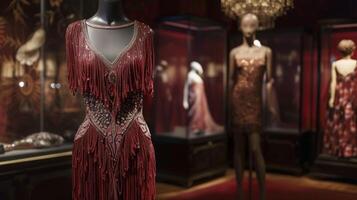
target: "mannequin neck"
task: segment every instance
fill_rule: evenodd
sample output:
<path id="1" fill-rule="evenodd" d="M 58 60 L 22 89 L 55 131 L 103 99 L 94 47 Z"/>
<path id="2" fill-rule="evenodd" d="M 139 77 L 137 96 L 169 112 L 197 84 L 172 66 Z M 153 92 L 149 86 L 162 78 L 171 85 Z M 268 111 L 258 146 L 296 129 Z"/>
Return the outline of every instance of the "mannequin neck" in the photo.
<path id="1" fill-rule="evenodd" d="M 256 38 L 254 34 L 253 36 L 249 37 L 244 37 L 243 35 L 243 44 L 250 47 L 254 46 L 254 42 Z"/>
<path id="2" fill-rule="evenodd" d="M 125 22 L 129 21 L 128 20 L 123 11 L 123 7 L 122 0 L 99 0 L 98 5 L 98 9 L 95 15 L 95 17 L 100 18 L 100 22 L 107 24 L 107 25 L 118 24 Z"/>
<path id="3" fill-rule="evenodd" d="M 343 57 L 341 58 L 347 60 L 348 60 L 352 59 L 352 55 L 347 55 Z"/>

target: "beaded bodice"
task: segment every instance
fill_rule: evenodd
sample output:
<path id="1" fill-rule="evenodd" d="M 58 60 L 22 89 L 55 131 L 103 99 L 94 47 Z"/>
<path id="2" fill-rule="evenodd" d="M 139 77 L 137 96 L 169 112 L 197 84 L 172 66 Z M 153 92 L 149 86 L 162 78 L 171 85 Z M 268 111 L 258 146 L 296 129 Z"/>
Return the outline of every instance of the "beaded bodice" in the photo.
<path id="1" fill-rule="evenodd" d="M 86 105 L 87 109 L 87 114 L 91 121 L 103 134 L 107 133 L 109 128 L 114 126 L 118 126 L 117 132 L 124 132 L 128 124 L 136 115 L 141 114 L 142 110 L 143 95 L 139 92 L 130 93 L 123 103 L 123 105 L 120 110 L 120 111 L 113 115 L 110 110 L 106 108 L 104 104 L 90 94 L 84 96 L 84 101 Z"/>
<path id="2" fill-rule="evenodd" d="M 265 63 L 264 59 L 239 59 L 237 60 L 236 69 L 236 82 L 235 87 L 239 87 L 237 88 L 242 89 L 258 92 L 257 96 L 260 96 L 262 83 L 264 74 L 265 74 Z"/>
<path id="3" fill-rule="evenodd" d="M 134 34 L 132 39 L 129 43 L 118 55 L 114 62 L 110 62 L 98 52 L 88 39 L 86 25 L 84 20 L 72 23 L 68 28 L 66 34 L 66 38 L 68 77 L 69 87 L 72 91 L 82 95 L 86 108 L 86 117 L 75 136 L 75 140 L 83 136 L 91 124 L 107 140 L 114 152 L 121 139 L 130 127 L 133 122 L 137 123 L 140 127 L 142 133 L 149 137 L 150 135 L 148 128 L 142 116 L 143 96 L 147 94 L 152 94 L 153 83 L 152 82 L 153 54 L 152 40 L 153 32 L 147 25 L 137 21 L 134 22 Z"/>
<path id="4" fill-rule="evenodd" d="M 114 114 L 99 100 L 92 95 L 88 94 L 83 96 L 86 107 L 86 117 L 84 121 L 77 132 L 75 139 L 76 140 L 81 137 L 87 132 L 89 125 L 93 125 L 98 131 L 106 140 L 107 146 L 114 158 L 116 156 L 117 150 L 122 140 L 122 139 L 132 123 L 137 123 L 140 127 L 143 134 L 150 138 L 151 136 L 147 125 L 144 119 L 142 114 L 143 94 L 140 92 L 131 92 L 127 97 L 123 103 L 123 105 L 119 111 Z"/>

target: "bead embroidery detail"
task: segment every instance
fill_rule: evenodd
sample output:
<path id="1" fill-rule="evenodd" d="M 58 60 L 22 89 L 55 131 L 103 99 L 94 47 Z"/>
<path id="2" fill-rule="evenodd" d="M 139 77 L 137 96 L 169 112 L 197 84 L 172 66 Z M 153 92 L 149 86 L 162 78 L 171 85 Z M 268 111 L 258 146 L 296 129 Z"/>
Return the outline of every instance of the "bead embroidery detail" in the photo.
<path id="1" fill-rule="evenodd" d="M 96 128 L 105 138 L 105 139 L 108 144 L 107 149 L 111 152 L 112 156 L 116 157 L 116 150 L 119 146 L 126 131 L 133 122 L 137 121 L 144 135 L 150 138 L 149 130 L 144 119 L 142 115 L 142 108 L 143 96 L 142 92 L 130 92 L 127 97 L 124 101 L 122 106 L 119 112 L 115 116 L 106 108 L 104 104 L 97 99 L 91 95 L 84 95 L 84 101 L 87 107 L 87 115 L 89 119 L 86 122 L 85 126 L 91 122 Z"/>
<path id="2" fill-rule="evenodd" d="M 75 135 L 74 141 L 75 140 L 76 140 L 82 137 L 87 131 L 90 125 L 90 121 L 87 116 L 84 121 L 80 126 L 76 134 Z"/>
<path id="3" fill-rule="evenodd" d="M 118 113 L 116 117 L 116 123 L 122 126 L 128 121 L 132 120 L 135 114 L 139 112 L 140 109 L 141 111 L 142 105 L 143 97 L 142 93 L 138 92 L 131 92 L 125 100 Z"/>
<path id="4" fill-rule="evenodd" d="M 147 124 L 144 119 L 142 115 L 139 115 L 137 119 L 137 121 L 142 131 L 147 137 L 151 138 L 151 135 Z"/>
<path id="5" fill-rule="evenodd" d="M 111 122 L 111 112 L 106 109 L 104 104 L 93 96 L 87 94 L 83 96 L 84 100 L 85 103 L 87 107 L 87 111 L 89 115 L 89 117 L 95 126 L 102 132 L 104 132 L 103 130 L 107 129 L 109 126 Z"/>

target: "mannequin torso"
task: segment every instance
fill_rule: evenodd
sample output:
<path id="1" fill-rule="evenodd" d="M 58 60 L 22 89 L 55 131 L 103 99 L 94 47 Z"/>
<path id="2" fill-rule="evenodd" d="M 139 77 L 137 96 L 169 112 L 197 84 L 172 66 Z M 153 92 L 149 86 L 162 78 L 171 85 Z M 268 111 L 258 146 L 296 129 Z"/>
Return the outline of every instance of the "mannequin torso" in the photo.
<path id="1" fill-rule="evenodd" d="M 329 107 L 333 107 L 334 102 L 335 100 L 335 96 L 337 80 L 337 74 L 335 73 L 338 73 L 345 77 L 346 76 L 352 73 L 356 70 L 357 64 L 357 60 L 351 59 L 352 58 L 349 58 L 345 59 L 341 59 L 336 61 L 332 63 L 331 72 L 330 94 L 329 105 Z"/>
<path id="2" fill-rule="evenodd" d="M 357 60 L 351 59 L 341 59 L 334 62 L 333 65 L 336 69 L 341 75 L 345 76 L 353 72 L 355 69 L 357 65 Z"/>
<path id="3" fill-rule="evenodd" d="M 135 27 L 135 23 L 127 18 L 122 11 L 122 2 L 119 0 L 99 0 L 98 10 L 97 10 L 96 14 L 87 20 L 85 20 L 87 40 L 97 53 L 102 55 L 104 58 L 110 62 L 114 62 L 117 58 L 121 51 L 126 48 L 134 36 Z"/>
<path id="4" fill-rule="evenodd" d="M 196 83 L 198 84 L 203 83 L 203 80 L 199 74 L 194 70 L 190 70 L 190 72 L 188 73 L 186 82 L 184 88 L 183 107 L 186 109 L 190 108 L 189 107 L 189 102 L 188 104 L 189 98 L 189 89 L 190 85 Z"/>
<path id="5" fill-rule="evenodd" d="M 267 57 L 268 51 L 271 51 L 270 48 L 263 46 L 259 47 L 254 45 L 255 46 L 250 47 L 246 45 L 241 45 L 234 49 L 233 48 L 234 53 L 234 57 L 237 62 L 238 65 L 239 63 L 238 61 L 244 60 L 247 61 L 258 60 L 262 60 L 264 65 L 266 63 L 266 59 Z"/>
<path id="6" fill-rule="evenodd" d="M 241 45 L 234 49 L 233 49 L 231 53 L 233 54 L 234 60 L 234 66 L 240 68 L 242 67 L 244 71 L 248 72 L 252 72 L 255 65 L 256 66 L 263 67 L 262 71 L 264 75 L 266 68 L 268 64 L 267 61 L 270 56 L 271 52 L 270 48 L 263 46 L 257 47 L 259 46 L 252 45 L 254 46 Z M 239 73 L 238 76 L 240 75 L 244 75 L 244 73 Z"/>
<path id="7" fill-rule="evenodd" d="M 199 74 L 196 73 L 198 72 L 196 72 L 192 70 L 191 70 L 188 75 L 188 80 L 190 85 L 193 81 L 193 83 L 202 83 L 203 81 Z"/>
<path id="8" fill-rule="evenodd" d="M 123 26 L 119 26 L 115 28 L 101 28 L 98 26 L 93 26 L 86 23 L 86 31 L 88 43 L 92 45 L 97 53 L 102 55 L 107 61 L 114 62 L 122 50 L 126 48 L 134 36 L 134 23 L 130 23 L 130 25 Z"/>

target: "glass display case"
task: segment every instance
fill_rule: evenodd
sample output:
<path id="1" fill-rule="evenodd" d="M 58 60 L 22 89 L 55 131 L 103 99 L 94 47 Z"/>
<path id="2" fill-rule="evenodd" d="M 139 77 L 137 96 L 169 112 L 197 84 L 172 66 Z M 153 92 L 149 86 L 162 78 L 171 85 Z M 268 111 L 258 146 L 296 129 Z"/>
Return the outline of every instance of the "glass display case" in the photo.
<path id="1" fill-rule="evenodd" d="M 280 30 L 265 32 L 261 33 L 259 40 L 265 45 L 271 48 L 273 52 L 272 69 L 274 84 L 274 94 L 276 101 L 274 104 L 279 115 L 274 118 L 268 110 L 266 103 L 264 109 L 265 116 L 264 121 L 264 129 L 267 131 L 288 132 L 295 131 L 299 132 L 310 131 L 312 128 L 312 117 L 311 113 L 312 109 L 311 95 L 312 87 L 305 87 L 303 86 L 313 85 L 313 64 L 312 37 L 302 29 L 298 29 L 294 30 Z M 264 102 L 267 100 L 264 98 Z M 263 91 L 264 96 L 266 96 Z"/>
<path id="2" fill-rule="evenodd" d="M 208 24 L 206 21 L 197 21 L 182 20 L 163 22 L 156 32 L 157 43 L 156 44 L 156 56 L 157 64 L 155 78 L 155 100 L 156 104 L 155 109 L 155 134 L 174 137 L 187 138 L 203 137 L 209 135 L 223 133 L 224 117 L 224 101 L 225 97 L 224 88 L 224 71 L 226 55 L 225 50 L 225 32 L 221 27 Z M 194 61 L 198 62 L 201 66 L 203 72 L 197 72 L 192 67 L 190 63 Z M 192 80 L 196 78 L 189 76 L 193 73 L 197 73 L 197 80 Z M 191 98 L 194 94 L 195 99 Z"/>
<path id="3" fill-rule="evenodd" d="M 309 136 L 311 140 L 311 132 L 313 128 L 313 117 L 311 114 L 313 110 L 313 98 L 312 94 L 313 88 L 313 49 L 312 36 L 303 29 L 275 29 L 258 32 L 257 38 L 261 44 L 272 49 L 272 75 L 274 82 L 272 95 L 274 100 L 272 104 L 277 112 L 275 116 L 269 111 L 266 98 L 266 87 L 263 87 L 263 111 L 264 115 L 263 124 L 263 150 L 268 169 L 277 170 L 281 170 L 292 173 L 302 173 L 304 164 L 307 160 L 308 151 L 306 141 Z M 238 35 L 231 38 L 231 49 L 240 44 L 241 44 L 241 34 L 236 34 Z"/>
<path id="4" fill-rule="evenodd" d="M 332 69 L 333 63 L 343 57 L 343 51 L 338 47 L 340 40 L 350 40 L 357 43 L 357 23 L 327 24 L 321 25 L 320 46 L 320 52 L 319 56 L 320 60 L 319 77 L 318 122 L 317 125 L 318 130 L 316 151 L 317 155 L 312 172 L 314 175 L 323 176 L 342 177 L 352 179 L 357 179 L 355 171 L 357 170 L 357 140 L 355 131 L 356 115 L 355 117 L 356 110 L 354 92 L 348 93 L 355 88 L 354 84 L 357 74 L 352 71 L 346 74 L 342 74 L 341 68 L 349 69 L 342 64 L 337 66 Z M 335 91 L 331 87 L 334 72 L 336 78 Z M 352 54 L 352 59 L 357 59 L 356 54 Z M 335 94 L 335 98 L 331 97 L 333 90 Z M 334 101 L 330 104 L 330 99 Z M 339 107 L 343 107 L 342 111 Z"/>
<path id="5" fill-rule="evenodd" d="M 286 30 L 278 30 L 262 33 L 260 38 L 262 43 L 270 47 L 273 53 L 273 63 L 274 93 L 276 101 L 275 104 L 279 116 L 273 117 L 265 104 L 264 109 L 264 131 L 266 135 L 264 142 L 265 156 L 268 168 L 275 170 L 282 170 L 297 174 L 302 174 L 309 161 L 308 156 L 312 146 L 308 144 L 312 141 L 313 119 L 313 103 L 314 99 L 313 92 L 314 85 L 313 78 L 314 74 L 313 59 L 313 50 L 312 35 L 303 29 L 288 29 Z"/>
<path id="6" fill-rule="evenodd" d="M 90 9 L 85 8 L 82 0 L 74 1 L 63 0 L 55 1 L 31 0 L 27 1 L 9 0 L 2 0 L 0 4 L 0 181 L 0 199 L 47 199 L 46 190 L 61 199 L 71 198 L 63 195 L 70 194 L 71 187 L 57 187 L 55 182 L 70 185 L 70 174 L 72 139 L 81 121 L 83 112 L 80 101 L 67 89 L 67 79 L 64 36 L 67 25 L 83 16 L 83 9 L 90 13 Z M 87 3 L 88 8 L 94 3 Z"/>
<path id="7" fill-rule="evenodd" d="M 154 119 L 152 125 L 157 152 L 159 177 L 187 177 L 186 181 L 182 180 L 182 184 L 191 184 L 193 179 L 206 172 L 224 168 L 225 148 L 224 134 L 225 112 L 225 82 L 226 56 L 226 32 L 219 24 L 206 19 L 190 17 L 173 17 L 161 21 L 155 31 L 156 64 L 155 79 Z M 177 151 L 183 151 L 181 155 L 176 155 L 174 161 L 171 155 L 165 155 L 165 148 L 170 148 L 170 153 L 174 147 L 169 145 L 182 144 L 177 147 Z M 213 161 L 214 154 L 223 156 L 217 162 Z M 181 169 L 173 169 L 179 166 L 176 162 L 181 162 Z M 202 162 L 201 158 L 208 161 L 206 163 Z M 186 161 L 187 159 L 187 166 L 182 167 Z M 201 166 L 198 165 L 197 161 L 201 161 Z M 181 174 L 188 170 L 188 174 Z M 188 161 L 189 157 L 195 158 Z"/>
<path id="8" fill-rule="evenodd" d="M 52 148 L 66 145 L 70 151 L 72 138 L 82 119 L 82 109 L 78 100 L 67 88 L 67 79 L 64 35 L 67 25 L 79 17 L 76 7 L 80 4 L 74 4 L 64 1 L 50 1 L 45 10 L 41 10 L 41 1 L 26 2 L 9 0 L 1 2 L 3 8 L 9 8 L 1 11 L 0 18 L 0 122 L 0 161 L 7 160 L 16 155 L 22 157 L 31 152 L 37 152 L 41 154 L 41 150 L 48 151 L 47 147 Z M 42 146 L 27 141 L 35 141 L 39 139 L 49 143 Z M 55 142 L 49 140 L 57 140 Z"/>

